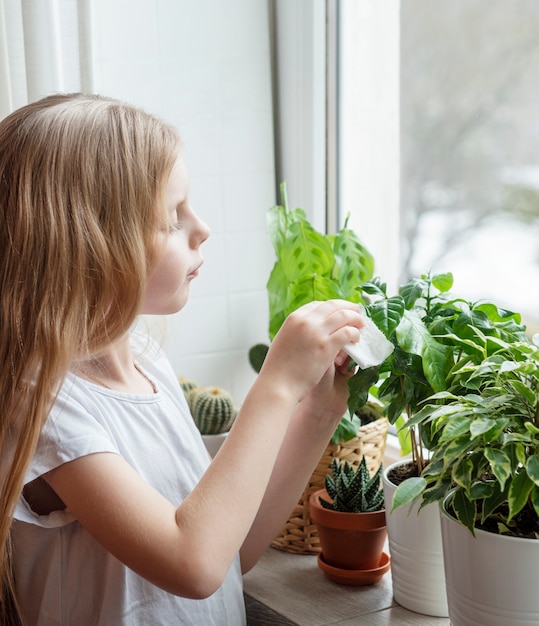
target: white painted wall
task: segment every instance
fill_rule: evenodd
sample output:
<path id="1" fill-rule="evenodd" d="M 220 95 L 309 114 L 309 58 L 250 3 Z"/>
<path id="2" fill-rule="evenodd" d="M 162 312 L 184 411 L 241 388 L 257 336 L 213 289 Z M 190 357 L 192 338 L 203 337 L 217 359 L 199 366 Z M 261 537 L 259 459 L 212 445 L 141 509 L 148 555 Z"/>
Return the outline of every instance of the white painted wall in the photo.
<path id="1" fill-rule="evenodd" d="M 162 116 L 179 127 L 185 142 L 185 158 L 191 181 L 191 196 L 194 207 L 212 229 L 212 235 L 202 248 L 206 260 L 200 275 L 192 284 L 191 300 L 184 311 L 167 319 L 164 335 L 164 346 L 177 373 L 205 385 L 214 384 L 226 387 L 240 403 L 254 378 L 247 357 L 248 348 L 255 343 L 268 340 L 267 299 L 265 285 L 273 263 L 273 253 L 266 231 L 266 211 L 275 201 L 273 131 L 268 13 L 266 0 L 136 0 L 96 0 L 92 4 L 94 75 L 95 91 L 132 102 Z"/>

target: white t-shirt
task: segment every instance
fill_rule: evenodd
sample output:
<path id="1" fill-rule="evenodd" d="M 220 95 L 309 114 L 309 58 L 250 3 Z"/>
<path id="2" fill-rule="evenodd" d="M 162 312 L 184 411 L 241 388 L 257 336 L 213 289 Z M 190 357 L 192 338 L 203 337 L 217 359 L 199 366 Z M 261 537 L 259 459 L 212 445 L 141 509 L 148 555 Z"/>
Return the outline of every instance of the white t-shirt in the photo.
<path id="1" fill-rule="evenodd" d="M 239 556 L 234 562 L 221 588 L 206 600 L 193 600 L 174 596 L 153 585 L 125 566 L 97 543 L 68 511 L 56 511 L 47 516 L 35 515 L 22 496 L 17 506 L 13 525 L 14 567 L 17 591 L 28 626 L 168 626 L 179 624 L 234 626 L 246 624 Z M 134 395 L 106 389 L 70 374 L 66 379 L 41 435 L 37 451 L 25 478 L 26 483 L 64 463 L 92 453 L 109 452 L 121 455 L 142 477 L 175 505 L 179 504 L 196 485 L 209 463 L 207 452 L 190 414 L 184 396 L 168 361 L 158 347 L 152 344 L 137 359 L 137 364 L 155 384 L 158 393 L 147 395 Z"/>

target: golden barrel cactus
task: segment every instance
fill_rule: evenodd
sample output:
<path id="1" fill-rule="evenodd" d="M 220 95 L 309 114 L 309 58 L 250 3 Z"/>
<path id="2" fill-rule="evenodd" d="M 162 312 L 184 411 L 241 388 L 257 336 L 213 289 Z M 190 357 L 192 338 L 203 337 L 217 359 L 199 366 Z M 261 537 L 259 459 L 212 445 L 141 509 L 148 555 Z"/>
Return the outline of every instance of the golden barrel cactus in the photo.
<path id="1" fill-rule="evenodd" d="M 199 430 L 203 434 L 217 434 L 227 432 L 231 427 L 235 419 L 237 412 L 233 399 L 229 392 L 219 387 L 211 386 L 209 387 L 196 387 L 187 392 L 187 398 L 193 418 Z"/>

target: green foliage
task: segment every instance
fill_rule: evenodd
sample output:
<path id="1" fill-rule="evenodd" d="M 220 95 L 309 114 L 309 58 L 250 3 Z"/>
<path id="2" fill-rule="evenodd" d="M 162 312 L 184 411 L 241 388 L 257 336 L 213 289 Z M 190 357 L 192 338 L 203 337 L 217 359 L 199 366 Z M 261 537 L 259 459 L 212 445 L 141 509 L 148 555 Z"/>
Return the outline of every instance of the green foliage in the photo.
<path id="1" fill-rule="evenodd" d="M 321 505 L 325 508 L 337 511 L 358 513 L 378 511 L 384 509 L 384 499 L 383 490 L 380 485 L 382 465 L 371 478 L 364 455 L 357 470 L 347 461 L 341 464 L 334 458 L 331 464 L 331 475 L 325 476 L 325 488 L 332 502 L 320 498 Z"/>
<path id="2" fill-rule="evenodd" d="M 399 507 L 419 497 L 422 506 L 442 500 L 452 490 L 451 506 L 458 520 L 473 532 L 475 527 L 486 524 L 505 534 L 516 534 L 516 517 L 524 512 L 533 519 L 539 518 L 539 350 L 527 341 L 510 341 L 498 338 L 494 343 L 484 334 L 478 344 L 482 349 L 480 359 L 460 359 L 453 375 L 452 390 L 433 394 L 409 422 L 409 426 L 420 427 L 428 432 L 432 456 L 430 464 L 424 469 L 420 478 L 406 481 L 396 489 L 393 507 Z"/>
<path id="3" fill-rule="evenodd" d="M 286 188 L 283 182 L 281 186 L 282 204 L 270 208 L 267 216 L 268 230 L 276 255 L 276 260 L 267 284 L 269 300 L 269 337 L 273 338 L 288 315 L 302 305 L 315 300 L 323 301 L 335 298 L 339 298 L 355 302 L 364 302 L 359 287 L 373 276 L 374 262 L 372 255 L 361 243 L 354 232 L 347 228 L 347 224 L 335 235 L 322 234 L 313 228 L 302 209 L 290 210 L 287 205 Z"/>
<path id="4" fill-rule="evenodd" d="M 322 234 L 311 225 L 302 209 L 289 209 L 284 182 L 281 187 L 282 204 L 270 208 L 267 215 L 268 232 L 275 251 L 276 259 L 267 283 L 269 310 L 269 336 L 272 341 L 288 315 L 304 304 L 314 301 L 324 301 L 335 298 L 366 304 L 361 288 L 362 284 L 373 278 L 374 262 L 372 255 L 362 244 L 355 233 L 345 225 L 337 234 Z M 362 422 L 356 415 L 369 399 L 369 389 L 378 381 L 379 367 L 360 370 L 349 380 L 349 410 L 341 421 L 332 438 L 334 444 L 355 437 Z M 259 343 L 248 352 L 251 365 L 256 372 L 260 370 L 269 346 Z M 365 311 L 370 314 L 368 304 Z"/>
<path id="5" fill-rule="evenodd" d="M 248 354 L 249 361 L 252 368 L 258 373 L 260 370 L 267 354 L 269 347 L 265 344 L 260 343 L 251 347 Z"/>
<path id="6" fill-rule="evenodd" d="M 502 309 L 491 303 L 473 303 L 450 294 L 454 279 L 450 273 L 414 278 L 400 288 L 396 296 L 387 297 L 386 286 L 377 279 L 362 285 L 362 290 L 377 299 L 369 308 L 369 313 L 377 325 L 395 345 L 394 353 L 385 361 L 380 370 L 379 400 L 386 405 L 389 422 L 396 423 L 405 415 L 409 421 L 433 394 L 446 391 L 458 394 L 465 391 L 463 376 L 466 367 L 479 363 L 508 342 L 526 341 L 525 329 L 520 323 L 520 315 Z M 413 421 L 410 433 L 414 460 L 423 468 L 422 448 L 431 448 L 432 436 L 430 424 Z"/>

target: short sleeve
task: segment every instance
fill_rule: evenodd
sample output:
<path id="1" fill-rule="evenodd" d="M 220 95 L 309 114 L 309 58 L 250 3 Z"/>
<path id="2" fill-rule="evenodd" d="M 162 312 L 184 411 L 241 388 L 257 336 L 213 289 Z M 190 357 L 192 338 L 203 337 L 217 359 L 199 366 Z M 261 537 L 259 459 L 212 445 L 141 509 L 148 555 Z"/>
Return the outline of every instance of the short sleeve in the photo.
<path id="1" fill-rule="evenodd" d="M 96 419 L 91 410 L 92 404 L 91 397 L 87 394 L 71 380 L 66 380 L 40 435 L 36 452 L 27 471 L 24 482 L 25 484 L 65 463 L 87 455 L 102 452 L 119 453 L 117 446 L 109 435 L 105 426 Z M 46 528 L 60 527 L 75 521 L 75 517 L 67 510 L 55 511 L 48 515 L 37 515 L 21 494 L 15 510 L 15 519 Z"/>
<path id="2" fill-rule="evenodd" d="M 108 452 L 119 453 L 117 446 L 107 430 L 106 425 L 96 418 L 97 408 L 92 411 L 93 399 L 91 394 L 75 381 L 74 377 L 68 377 L 61 390 L 40 436 L 35 454 L 25 478 L 25 484 L 65 463 L 87 455 L 102 452 Z"/>

